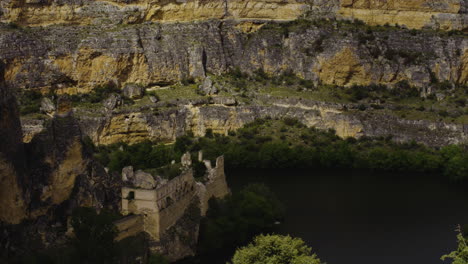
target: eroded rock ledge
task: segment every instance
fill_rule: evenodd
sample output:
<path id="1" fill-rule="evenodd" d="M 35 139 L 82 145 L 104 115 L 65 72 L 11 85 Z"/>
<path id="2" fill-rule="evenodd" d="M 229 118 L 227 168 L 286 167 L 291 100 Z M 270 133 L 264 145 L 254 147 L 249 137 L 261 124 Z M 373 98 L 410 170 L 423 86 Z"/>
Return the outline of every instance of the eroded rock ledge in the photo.
<path id="1" fill-rule="evenodd" d="M 273 76 L 291 69 L 295 75 L 318 83 L 348 86 L 355 84 L 366 85 L 373 83 L 392 85 L 405 79 L 417 87 L 428 86 L 433 79 L 464 85 L 468 83 L 468 40 L 462 36 L 448 36 L 430 32 L 412 32 L 408 30 L 386 29 L 369 33 L 357 25 L 327 23 L 318 25 L 305 21 L 294 23 L 270 23 L 253 32 L 244 32 L 243 23 L 231 21 L 211 21 L 183 24 L 162 24 L 158 23 L 139 25 L 103 27 L 98 26 L 74 27 L 53 27 L 18 30 L 0 26 L 0 58 L 6 62 L 6 81 L 8 85 L 19 88 L 39 89 L 46 93 L 51 90 L 61 93 L 87 92 L 99 85 L 114 82 L 121 87 L 129 83 L 136 83 L 143 86 L 162 85 L 190 78 L 203 79 L 208 73 L 221 74 L 236 68 L 248 73 L 261 69 Z"/>
<path id="2" fill-rule="evenodd" d="M 414 28 L 430 27 L 448 30 L 465 28 L 467 24 L 466 8 L 467 4 L 466 0 L 356 0 L 191 0 L 58 0 L 48 1 L 32 0 L 28 1 L 16 0 L 4 0 L 0 5 L 0 21 L 32 26 L 40 26 L 56 24 L 74 24 L 87 25 L 101 23 L 112 23 L 131 24 L 151 21 L 168 22 L 181 22 L 211 19 L 247 19 L 292 20 L 304 16 L 327 17 L 335 17 L 347 19 L 360 19 L 370 24 L 399 24 Z"/>
<path id="3" fill-rule="evenodd" d="M 92 112 L 81 111 L 77 114 L 82 131 L 92 138 L 95 143 L 105 145 L 120 142 L 134 143 L 146 140 L 165 141 L 173 141 L 180 136 L 191 130 L 196 136 L 204 136 L 208 128 L 216 133 L 225 134 L 259 118 L 269 117 L 274 118 L 296 118 L 308 126 L 323 129 L 334 129 L 340 137 L 353 137 L 358 138 L 363 136 L 376 137 L 393 136 L 394 141 L 403 142 L 414 141 L 432 146 L 442 146 L 450 144 L 460 144 L 468 142 L 468 129 L 466 125 L 437 122 L 407 120 L 388 115 L 365 111 L 359 111 L 357 105 L 329 103 L 294 98 L 282 99 L 269 96 L 258 96 L 254 104 L 231 106 L 198 101 L 182 100 L 168 103 L 174 107 L 166 108 L 167 103 L 161 103 L 151 106 L 130 110 L 119 110 L 99 116 Z"/>

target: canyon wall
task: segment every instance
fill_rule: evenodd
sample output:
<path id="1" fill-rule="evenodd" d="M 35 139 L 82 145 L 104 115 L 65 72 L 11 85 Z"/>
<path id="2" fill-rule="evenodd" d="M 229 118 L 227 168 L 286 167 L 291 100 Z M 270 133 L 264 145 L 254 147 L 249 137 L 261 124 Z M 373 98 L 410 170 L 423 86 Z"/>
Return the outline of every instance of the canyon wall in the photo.
<path id="1" fill-rule="evenodd" d="M 185 79 L 203 79 L 208 73 L 222 74 L 236 68 L 249 73 L 259 69 L 274 75 L 290 70 L 296 75 L 318 83 L 345 86 L 376 83 L 392 85 L 405 79 L 417 87 L 427 86 L 435 79 L 463 85 L 468 83 L 467 54 L 468 40 L 462 36 L 449 36 L 428 32 L 414 32 L 392 29 L 370 32 L 357 25 L 338 26 L 331 23 L 321 25 L 293 23 L 272 23 L 264 25 L 254 32 L 244 32 L 244 22 L 209 21 L 183 24 L 147 24 L 108 28 L 95 26 L 83 27 L 50 27 L 19 30 L 0 25 L 0 59 L 6 62 L 6 83 L 12 87 L 40 90 L 45 93 L 51 90 L 61 93 L 71 93 L 88 92 L 97 86 L 112 82 L 122 86 L 128 83 L 136 83 L 147 86 L 172 84 Z"/>
<path id="2" fill-rule="evenodd" d="M 25 163 L 25 155 L 22 140 L 22 134 L 21 125 L 19 117 L 18 106 L 15 98 L 11 91 L 4 85 L 4 66 L 0 61 L 0 136 L 1 140 L 0 149 L 0 198 L 2 202 L 0 204 L 0 221 L 6 221 L 17 224 L 26 217 L 27 203 L 28 198 L 26 197 L 23 184 L 26 176 Z"/>
<path id="3" fill-rule="evenodd" d="M 51 245 L 57 245 L 66 241 L 65 233 L 68 219 L 74 208 L 82 206 L 100 209 L 106 208 L 118 210 L 120 201 L 119 192 L 120 184 L 118 180 L 107 173 L 101 165 L 93 160 L 81 139 L 82 135 L 78 123 L 69 112 L 64 115 L 58 115 L 48 121 L 40 133 L 34 135 L 30 143 L 24 145 L 21 139 L 22 135 L 19 115 L 14 93 L 0 81 L 0 135 L 2 139 L 0 146 L 0 196 L 3 200 L 0 204 L 0 231 L 2 235 L 0 242 L 0 257 L 16 254 L 21 255 L 25 250 L 45 248 Z"/>
<path id="4" fill-rule="evenodd" d="M 467 0 L 299 0 L 52 0 L 48 1 L 34 0 L 5 0 L 0 3 L 0 21 L 30 26 L 41 26 L 61 24 L 73 25 L 108 24 L 130 24 L 148 22 L 181 22 L 212 19 L 261 20 L 292 20 L 302 17 L 334 17 L 346 19 L 359 19 L 371 24 L 396 24 L 405 25 L 411 28 L 420 28 L 427 27 L 447 30 L 454 29 L 460 30 L 465 28 L 467 24 Z"/>
<path id="5" fill-rule="evenodd" d="M 181 100 L 169 102 L 163 102 L 146 107 L 121 110 L 116 110 L 97 116 L 98 110 L 81 111 L 77 117 L 83 132 L 89 136 L 96 144 L 111 144 L 119 142 L 135 143 L 147 140 L 170 142 L 190 131 L 197 136 L 204 136 L 208 128 L 214 132 L 227 135 L 229 131 L 233 131 L 258 118 L 283 118 L 287 117 L 297 119 L 309 127 L 335 130 L 338 136 L 345 138 L 350 137 L 358 138 L 363 136 L 378 137 L 393 136 L 394 141 L 403 142 L 414 141 L 432 146 L 442 146 L 450 144 L 468 144 L 468 125 L 421 120 L 407 120 L 390 115 L 368 111 L 360 111 L 357 104 L 346 104 L 328 103 L 296 98 L 277 98 L 270 96 L 257 96 L 254 104 L 246 105 L 231 105 L 213 104 L 208 101 L 192 100 Z M 159 110 L 154 114 L 155 109 Z"/>

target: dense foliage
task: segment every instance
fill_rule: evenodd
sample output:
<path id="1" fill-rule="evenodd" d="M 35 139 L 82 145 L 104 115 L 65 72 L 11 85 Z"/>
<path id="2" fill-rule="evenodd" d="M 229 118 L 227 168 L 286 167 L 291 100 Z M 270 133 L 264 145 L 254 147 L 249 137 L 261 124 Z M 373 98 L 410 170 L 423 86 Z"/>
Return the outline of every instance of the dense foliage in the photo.
<path id="1" fill-rule="evenodd" d="M 293 238 L 289 236 L 271 235 L 260 235 L 255 238 L 252 243 L 245 247 L 238 249 L 232 259 L 232 264 L 319 264 L 321 263 L 315 254 L 312 254 L 312 249 L 305 244 L 304 241 L 298 238 Z"/>
<path id="2" fill-rule="evenodd" d="M 122 143 L 106 146 L 95 147 L 96 152 L 95 156 L 102 164 L 106 166 L 112 171 L 121 171 L 123 167 L 131 165 L 136 169 L 142 169 L 159 168 L 168 164 L 173 160 L 179 160 L 183 152 L 177 151 L 177 145 L 166 145 L 162 144 L 156 145 L 149 141 L 148 141 L 132 145 Z"/>
<path id="3" fill-rule="evenodd" d="M 264 185 L 260 184 L 252 184 L 247 186 L 239 192 L 220 200 L 218 199 L 211 199 L 207 216 L 202 222 L 200 235 L 199 246 L 201 252 L 205 252 L 245 243 L 253 236 L 262 232 L 271 230 L 277 221 L 283 217 L 284 210 L 282 205 L 272 192 Z"/>
<path id="4" fill-rule="evenodd" d="M 42 95 L 39 91 L 31 90 L 25 90 L 18 96 L 18 100 L 20 108 L 20 113 L 21 115 L 25 115 L 35 113 L 40 113 L 41 101 L 43 97 Z"/>
<path id="5" fill-rule="evenodd" d="M 451 264 L 468 264 L 468 242 L 461 232 L 457 235 L 458 245 L 458 249 L 448 254 L 441 257 L 441 260 L 445 261 L 446 259 L 450 259 L 452 260 Z"/>
<path id="6" fill-rule="evenodd" d="M 468 152 L 465 146 L 459 146 L 453 145 L 441 148 L 440 150 L 427 147 L 414 142 L 401 144 L 393 142 L 390 137 L 374 139 L 363 137 L 358 140 L 352 138 L 344 139 L 340 138 L 332 131 L 321 131 L 314 128 L 307 128 L 295 119 L 274 120 L 268 119 L 261 119 L 249 124 L 235 132 L 231 132 L 229 136 L 216 135 L 212 138 L 202 138 L 186 147 L 190 150 L 204 149 L 205 157 L 212 159 L 219 155 L 224 154 L 226 158 L 226 166 L 233 168 L 309 168 L 313 167 L 338 168 L 349 168 L 394 171 L 406 171 L 436 173 L 441 173 L 455 180 L 459 180 L 468 177 Z"/>
<path id="7" fill-rule="evenodd" d="M 136 169 L 155 168 L 168 164 L 172 160 L 178 160 L 185 151 L 194 151 L 203 150 L 205 158 L 214 161 L 217 156 L 225 155 L 226 165 L 229 168 L 347 168 L 392 171 L 402 171 L 432 173 L 440 173 L 455 180 L 460 180 L 468 177 L 468 152 L 465 145 L 451 145 L 438 149 L 430 148 L 414 142 L 406 143 L 397 143 L 388 138 L 373 138 L 363 137 L 357 140 L 353 138 L 343 139 L 337 136 L 333 130 L 325 131 L 306 127 L 295 119 L 272 120 L 267 118 L 257 120 L 234 132 L 230 132 L 228 136 L 216 134 L 210 137 L 198 138 L 188 135 L 178 138 L 174 145 L 153 145 L 150 141 L 132 145 L 119 144 L 107 147 L 99 147 L 96 155 L 100 161 L 112 170 L 120 171 L 124 166 L 133 165 Z"/>
<path id="8" fill-rule="evenodd" d="M 105 211 L 97 214 L 95 210 L 91 208 L 76 208 L 72 215 L 71 222 L 75 236 L 72 243 L 77 252 L 77 256 L 80 263 L 113 263 L 115 254 L 116 254 L 114 240 L 117 235 L 117 230 L 113 222 L 115 220 L 115 215 Z"/>

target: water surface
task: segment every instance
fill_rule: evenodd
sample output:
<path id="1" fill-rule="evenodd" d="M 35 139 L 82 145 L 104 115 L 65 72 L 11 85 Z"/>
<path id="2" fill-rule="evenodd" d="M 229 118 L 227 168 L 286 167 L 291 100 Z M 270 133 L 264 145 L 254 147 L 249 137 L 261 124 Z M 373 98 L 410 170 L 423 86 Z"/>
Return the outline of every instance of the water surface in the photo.
<path id="1" fill-rule="evenodd" d="M 398 173 L 374 173 L 354 171 L 306 170 L 236 170 L 227 172 L 228 184 L 234 192 L 250 182 L 263 182 L 273 190 L 286 206 L 286 219 L 277 232 L 289 235 L 303 238 L 323 260 L 330 264 L 441 264 L 440 256 L 456 248 L 456 224 L 468 223 L 468 194 L 466 185 L 452 184 L 440 177 L 423 175 L 409 175 Z"/>

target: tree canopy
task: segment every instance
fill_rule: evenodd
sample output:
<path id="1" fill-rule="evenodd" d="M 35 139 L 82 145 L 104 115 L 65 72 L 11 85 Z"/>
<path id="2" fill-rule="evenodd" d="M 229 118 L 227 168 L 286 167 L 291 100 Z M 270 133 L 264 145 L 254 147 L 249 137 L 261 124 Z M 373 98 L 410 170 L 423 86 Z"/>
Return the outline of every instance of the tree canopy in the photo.
<path id="1" fill-rule="evenodd" d="M 97 215 L 96 211 L 92 208 L 83 208 L 85 207 L 75 209 L 72 215 L 71 224 L 74 230 L 75 238 L 73 242 L 78 254 L 81 263 L 112 263 L 114 258 L 115 248 L 114 240 L 117 234 L 117 229 L 113 223 L 115 216 L 109 212 L 103 211 Z"/>
<path id="2" fill-rule="evenodd" d="M 313 253 L 311 248 L 307 246 L 303 240 L 299 238 L 293 238 L 289 236 L 273 235 L 260 235 L 253 239 L 252 243 L 245 247 L 243 247 L 237 250 L 232 259 L 232 264 L 320 264 L 321 262 L 319 258 Z"/>
<path id="3" fill-rule="evenodd" d="M 446 259 L 450 259 L 454 260 L 450 263 L 455 264 L 468 264 L 468 242 L 467 240 L 463 235 L 461 231 L 457 236 L 458 244 L 458 249 L 448 254 L 441 257 L 441 260 L 445 261 Z"/>

